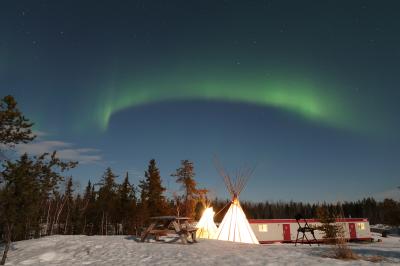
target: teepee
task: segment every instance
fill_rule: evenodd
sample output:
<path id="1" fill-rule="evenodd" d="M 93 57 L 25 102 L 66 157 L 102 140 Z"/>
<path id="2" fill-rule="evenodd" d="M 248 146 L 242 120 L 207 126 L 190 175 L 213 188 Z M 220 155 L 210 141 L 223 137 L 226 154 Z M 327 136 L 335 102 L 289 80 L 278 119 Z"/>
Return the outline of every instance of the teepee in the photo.
<path id="1" fill-rule="evenodd" d="M 253 170 L 251 169 L 244 169 L 238 170 L 234 179 L 231 178 L 229 174 L 226 173 L 222 167 L 217 167 L 220 173 L 223 178 L 225 183 L 228 190 L 231 195 L 232 199 L 230 206 L 217 230 L 216 234 L 214 236 L 215 239 L 236 242 L 248 243 L 255 244 L 259 244 L 259 243 L 252 229 L 240 204 L 239 199 L 239 195 L 245 186 L 247 181 L 251 174 Z"/>
<path id="2" fill-rule="evenodd" d="M 212 239 L 215 234 L 217 230 L 217 227 L 215 223 L 213 218 L 215 213 L 212 207 L 207 207 L 204 211 L 199 221 L 196 226 L 198 229 L 196 233 L 196 237 L 199 238 L 205 238 Z"/>

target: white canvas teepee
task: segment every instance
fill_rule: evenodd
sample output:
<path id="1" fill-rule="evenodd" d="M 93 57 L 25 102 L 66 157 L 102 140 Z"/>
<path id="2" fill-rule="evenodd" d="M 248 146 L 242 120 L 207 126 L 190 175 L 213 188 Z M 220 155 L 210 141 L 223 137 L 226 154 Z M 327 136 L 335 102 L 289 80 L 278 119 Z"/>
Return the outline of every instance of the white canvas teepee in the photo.
<path id="1" fill-rule="evenodd" d="M 241 208 L 238 196 L 243 189 L 246 183 L 252 172 L 250 169 L 238 171 L 235 179 L 233 181 L 231 178 L 221 167 L 219 170 L 224 179 L 226 186 L 232 197 L 232 200 L 230 206 L 221 223 L 219 226 L 214 238 L 220 240 L 255 244 L 259 244 L 259 243 L 250 225 L 242 208 Z"/>
<path id="2" fill-rule="evenodd" d="M 213 238 L 217 230 L 217 227 L 215 223 L 213 218 L 215 213 L 214 212 L 212 207 L 207 207 L 204 211 L 199 221 L 196 226 L 198 229 L 196 233 L 196 237 L 199 238 L 206 238 L 210 239 Z"/>

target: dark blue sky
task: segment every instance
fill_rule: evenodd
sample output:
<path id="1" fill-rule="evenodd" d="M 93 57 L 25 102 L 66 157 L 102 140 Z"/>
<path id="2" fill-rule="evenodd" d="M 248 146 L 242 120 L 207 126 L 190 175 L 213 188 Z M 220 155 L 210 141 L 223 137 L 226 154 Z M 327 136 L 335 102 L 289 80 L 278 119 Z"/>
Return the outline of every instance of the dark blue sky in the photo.
<path id="1" fill-rule="evenodd" d="M 173 179 L 169 175 L 178 167 L 182 158 L 194 161 L 199 185 L 211 189 L 213 196 L 226 197 L 225 188 L 213 164 L 213 156 L 217 155 L 225 166 L 232 171 L 243 165 L 256 165 L 254 175 L 242 195 L 243 200 L 294 200 L 323 201 L 357 199 L 367 196 L 396 195 L 400 169 L 399 85 L 400 69 L 400 25 L 398 1 L 159 1 L 37 1 L 3 1 L 0 10 L 0 95 L 14 95 L 25 114 L 35 122 L 39 137 L 35 144 L 16 148 L 20 152 L 27 151 L 34 153 L 56 149 L 64 159 L 79 159 L 83 163 L 71 174 L 84 186 L 88 179 L 98 180 L 106 167 L 110 166 L 121 176 L 127 171 L 136 185 L 141 178 L 149 160 L 155 157 L 169 193 L 177 189 Z"/>

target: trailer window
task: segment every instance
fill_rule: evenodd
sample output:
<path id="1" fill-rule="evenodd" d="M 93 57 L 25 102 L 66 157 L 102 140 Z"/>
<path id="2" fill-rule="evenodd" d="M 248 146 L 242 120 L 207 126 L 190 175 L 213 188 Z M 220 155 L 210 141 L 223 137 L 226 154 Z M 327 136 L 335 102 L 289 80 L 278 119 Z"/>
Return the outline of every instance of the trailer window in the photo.
<path id="1" fill-rule="evenodd" d="M 365 224 L 363 223 L 357 223 L 357 226 L 359 230 L 365 230 Z"/>
<path id="2" fill-rule="evenodd" d="M 258 226 L 259 232 L 268 232 L 268 225 L 266 224 L 259 224 Z"/>

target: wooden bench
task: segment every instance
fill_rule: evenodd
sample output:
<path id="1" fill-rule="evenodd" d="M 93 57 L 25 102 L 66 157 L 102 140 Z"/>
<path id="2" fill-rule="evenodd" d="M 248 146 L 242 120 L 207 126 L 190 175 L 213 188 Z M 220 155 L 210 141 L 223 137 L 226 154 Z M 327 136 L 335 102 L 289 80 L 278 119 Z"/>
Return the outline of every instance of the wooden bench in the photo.
<path id="1" fill-rule="evenodd" d="M 191 243 L 197 243 L 196 236 L 196 234 L 197 228 L 190 227 L 186 222 L 186 225 L 184 227 L 180 227 L 177 222 L 174 222 L 172 223 L 174 227 L 176 232 L 179 236 L 183 244 L 189 243 L 187 237 L 189 236 L 192 238 L 192 242 L 189 241 Z"/>
<path id="2" fill-rule="evenodd" d="M 158 242 L 160 236 L 164 236 L 170 233 L 178 235 L 178 239 L 180 239 L 183 244 L 191 243 L 195 243 L 197 242 L 196 238 L 196 234 L 197 228 L 191 227 L 188 222 L 189 218 L 185 217 L 165 216 L 161 216 L 157 217 L 152 217 L 153 222 L 150 225 L 143 233 L 141 236 L 141 242 L 144 242 L 149 235 L 154 236 Z M 188 241 L 188 237 L 191 238 L 191 241 Z"/>

